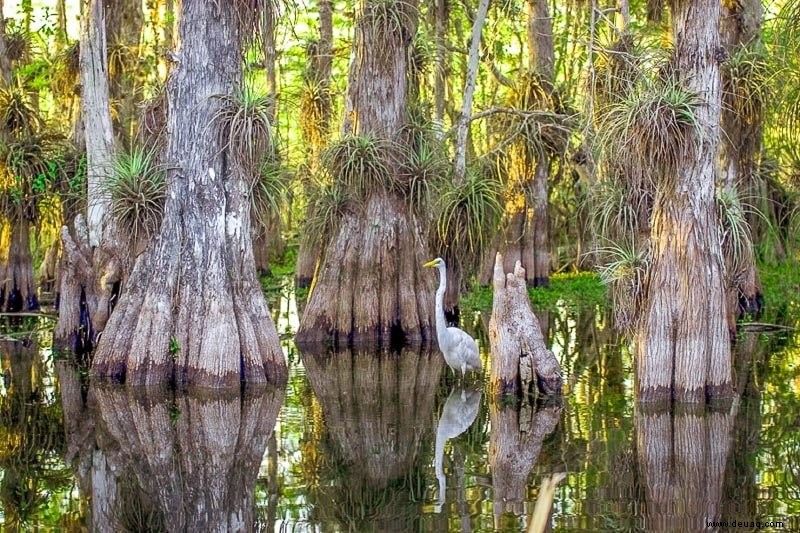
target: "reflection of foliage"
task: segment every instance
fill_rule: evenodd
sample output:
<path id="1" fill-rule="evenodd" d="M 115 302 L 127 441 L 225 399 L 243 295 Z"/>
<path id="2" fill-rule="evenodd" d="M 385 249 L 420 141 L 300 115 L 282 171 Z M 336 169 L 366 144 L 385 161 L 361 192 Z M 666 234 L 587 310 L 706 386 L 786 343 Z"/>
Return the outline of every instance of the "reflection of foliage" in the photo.
<path id="1" fill-rule="evenodd" d="M 65 449 L 61 405 L 46 398 L 40 370 L 34 370 L 38 357 L 35 350 L 22 350 L 12 346 L 8 358 L 11 375 L 11 386 L 0 401 L 0 466 L 4 472 L 0 488 L 0 499 L 4 508 L 6 526 L 23 527 L 37 522 L 37 515 L 44 511 L 53 493 L 66 490 L 72 483 L 71 474 L 59 459 Z M 31 381 L 34 375 L 39 377 L 35 383 Z"/>
<path id="2" fill-rule="evenodd" d="M 129 472 L 119 478 L 115 503 L 116 504 L 112 517 L 116 531 L 128 533 L 167 531 L 164 515 L 153 500 L 153 496 L 143 489 L 135 478 L 135 474 Z"/>

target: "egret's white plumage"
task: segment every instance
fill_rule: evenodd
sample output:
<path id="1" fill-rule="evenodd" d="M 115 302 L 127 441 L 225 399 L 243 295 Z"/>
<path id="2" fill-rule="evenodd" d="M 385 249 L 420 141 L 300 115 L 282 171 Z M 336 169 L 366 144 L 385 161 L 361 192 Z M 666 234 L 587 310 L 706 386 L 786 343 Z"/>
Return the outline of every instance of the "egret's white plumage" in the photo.
<path id="1" fill-rule="evenodd" d="M 437 340 L 446 362 L 455 372 L 461 371 L 463 376 L 469 371 L 481 371 L 482 366 L 476 341 L 468 334 L 459 328 L 447 326 L 444 315 L 443 304 L 444 295 L 446 288 L 446 266 L 444 260 L 436 258 L 423 266 L 437 268 L 440 276 L 440 283 L 436 293 L 435 301 L 436 307 L 435 311 Z"/>

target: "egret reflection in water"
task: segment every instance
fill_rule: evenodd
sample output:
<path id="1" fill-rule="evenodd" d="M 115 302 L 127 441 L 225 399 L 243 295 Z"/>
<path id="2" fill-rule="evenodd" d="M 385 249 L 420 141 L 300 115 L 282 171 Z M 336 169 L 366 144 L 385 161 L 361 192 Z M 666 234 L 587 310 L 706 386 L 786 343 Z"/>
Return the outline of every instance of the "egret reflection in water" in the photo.
<path id="1" fill-rule="evenodd" d="M 441 512 L 446 499 L 446 478 L 443 466 L 444 450 L 447 440 L 455 438 L 465 432 L 474 422 L 478 414 L 482 395 L 480 389 L 476 388 L 467 389 L 462 387 L 452 389 L 443 407 L 437 427 L 435 449 L 435 471 L 439 486 L 439 493 L 438 502 L 435 508 L 435 512 Z M 460 496 L 463 490 L 463 486 L 459 486 Z M 464 485 L 462 479 L 460 485 Z"/>

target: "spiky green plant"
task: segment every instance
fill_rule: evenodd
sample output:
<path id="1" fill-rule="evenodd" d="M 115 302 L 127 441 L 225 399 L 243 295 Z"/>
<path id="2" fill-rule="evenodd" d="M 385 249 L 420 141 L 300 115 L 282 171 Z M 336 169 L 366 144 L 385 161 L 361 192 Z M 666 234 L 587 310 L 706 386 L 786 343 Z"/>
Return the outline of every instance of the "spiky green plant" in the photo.
<path id="1" fill-rule="evenodd" d="M 746 44 L 739 47 L 723 65 L 723 105 L 725 109 L 731 112 L 736 116 L 738 121 L 748 124 L 758 124 L 762 122 L 766 103 L 770 99 L 772 83 L 774 75 L 767 59 L 766 50 L 760 42 Z"/>
<path id="2" fill-rule="evenodd" d="M 257 223 L 262 227 L 268 227 L 271 221 L 279 218 L 282 210 L 286 203 L 291 184 L 291 175 L 287 172 L 279 158 L 275 157 L 266 159 L 262 164 L 258 180 L 254 183 L 250 194 L 251 202 L 251 211 Z"/>
<path id="3" fill-rule="evenodd" d="M 615 319 L 617 327 L 624 331 L 629 331 L 635 327 L 640 308 L 647 274 L 650 266 L 650 249 L 647 242 L 637 246 L 632 240 L 619 243 L 611 243 L 598 251 L 603 259 L 603 266 L 599 268 L 599 274 L 604 283 L 610 288 L 614 304 Z"/>
<path id="4" fill-rule="evenodd" d="M 361 136 L 347 135 L 334 142 L 323 152 L 321 160 L 323 166 L 335 181 L 348 192 L 353 199 L 366 199 L 372 192 L 390 190 L 396 188 L 396 177 L 391 168 L 397 156 L 398 148 L 393 142 L 367 134 Z"/>
<path id="5" fill-rule="evenodd" d="M 720 222 L 722 247 L 727 266 L 727 273 L 730 281 L 738 281 L 739 277 L 753 260 L 753 246 L 750 228 L 743 205 L 735 188 L 718 187 L 716 191 L 716 204 L 718 218 Z"/>
<path id="6" fill-rule="evenodd" d="M 0 133 L 19 139 L 29 137 L 38 133 L 42 126 L 42 121 L 36 110 L 31 104 L 28 96 L 21 87 L 13 86 L 14 87 L 0 89 Z"/>
<path id="7" fill-rule="evenodd" d="M 271 117 L 274 104 L 273 98 L 265 92 L 245 82 L 234 94 L 218 95 L 222 105 L 211 120 L 217 127 L 220 142 L 230 153 L 234 161 L 240 165 L 253 179 L 257 178 L 260 165 L 274 150 Z"/>
<path id="8" fill-rule="evenodd" d="M 138 243 L 140 238 L 152 235 L 157 229 L 161 221 L 166 194 L 165 167 L 158 162 L 156 151 L 134 146 L 130 151 L 118 152 L 112 164 L 109 174 L 102 183 L 103 191 L 110 199 L 111 207 L 110 214 L 122 230 L 127 232 L 132 243 Z"/>
<path id="9" fill-rule="evenodd" d="M 64 97 L 69 97 L 75 95 L 79 84 L 80 67 L 79 62 L 79 49 L 78 40 L 57 51 L 51 62 L 51 86 L 55 94 Z"/>
<path id="10" fill-rule="evenodd" d="M 502 184 L 488 174 L 474 171 L 470 169 L 462 182 L 447 179 L 439 180 L 436 190 L 437 203 L 436 210 L 436 218 L 437 238 L 443 245 L 447 246 L 454 255 L 465 258 L 478 258 L 490 240 L 490 233 L 495 228 L 503 212 L 502 197 Z"/>
<path id="11" fill-rule="evenodd" d="M 17 62 L 30 53 L 32 46 L 32 34 L 27 31 L 21 24 L 13 24 L 6 27 L 5 33 L 6 55 L 11 62 Z"/>
<path id="12" fill-rule="evenodd" d="M 351 203 L 351 198 L 346 188 L 328 179 L 322 179 L 316 176 L 309 185 L 310 192 L 309 196 L 310 208 L 305 224 L 304 236 L 313 241 L 321 240 L 325 241 L 330 239 L 338 228 L 339 224 L 344 216 L 348 213 Z"/>
<path id="13" fill-rule="evenodd" d="M 301 129 L 304 140 L 316 148 L 324 145 L 328 137 L 333 103 L 333 96 L 329 84 L 325 81 L 318 81 L 306 80 L 303 85 L 300 100 Z"/>
<path id="14" fill-rule="evenodd" d="M 609 157 L 628 162 L 630 167 L 639 167 L 664 176 L 671 175 L 682 159 L 688 147 L 696 141 L 702 131 L 696 116 L 696 109 L 703 105 L 703 100 L 699 95 L 685 89 L 676 76 L 667 75 L 647 83 L 640 89 L 621 99 L 604 110 L 598 131 L 598 141 Z"/>

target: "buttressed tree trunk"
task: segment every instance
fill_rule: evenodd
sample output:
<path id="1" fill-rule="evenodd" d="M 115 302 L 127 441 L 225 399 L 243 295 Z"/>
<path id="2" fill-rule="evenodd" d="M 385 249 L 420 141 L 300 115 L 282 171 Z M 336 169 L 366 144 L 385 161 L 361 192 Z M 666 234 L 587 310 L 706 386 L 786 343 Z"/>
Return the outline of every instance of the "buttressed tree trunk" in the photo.
<path id="1" fill-rule="evenodd" d="M 434 337 L 433 301 L 435 277 L 424 273 L 422 266 L 428 256 L 422 236 L 422 228 L 403 194 L 375 183 L 367 183 L 356 206 L 343 216 L 321 259 L 307 307 L 302 316 L 296 342 L 332 341 L 341 343 L 418 341 Z M 390 145 L 389 152 L 397 152 L 402 141 L 401 132 L 405 123 L 408 84 L 407 73 L 409 47 L 416 29 L 417 6 L 415 1 L 382 1 L 368 0 L 360 5 L 347 95 L 343 133 L 363 137 L 368 136 Z M 397 163 L 383 161 L 389 172 L 397 172 Z"/>
<path id="2" fill-rule="evenodd" d="M 515 395 L 527 393 L 529 385 L 535 380 L 538 389 L 544 394 L 557 394 L 561 392 L 562 380 L 560 366 L 553 353 L 546 348 L 539 322 L 532 310 L 527 292 L 524 269 L 518 261 L 513 273 L 504 273 L 502 255 L 497 253 L 493 281 L 494 291 L 493 308 L 489 326 L 489 336 L 492 354 L 491 382 L 490 389 L 494 396 Z"/>
<path id="3" fill-rule="evenodd" d="M 166 163 L 168 167 L 165 208 L 161 230 L 137 259 L 127 285 L 99 343 L 93 362 L 92 375 L 100 379 L 123 380 L 130 384 L 179 383 L 207 387 L 224 387 L 246 382 L 275 382 L 286 376 L 286 366 L 274 324 L 256 276 L 250 233 L 250 208 L 243 164 L 220 133 L 216 118 L 224 105 L 220 95 L 233 95 L 242 82 L 242 53 L 243 29 L 239 27 L 242 15 L 233 3 L 186 0 L 182 3 L 176 64 L 168 85 L 168 105 Z"/>
<path id="4" fill-rule="evenodd" d="M 125 268 L 118 258 L 122 250 L 118 243 L 116 226 L 111 217 L 109 199 L 103 190 L 103 182 L 111 168 L 115 150 L 109 95 L 104 2 L 93 0 L 86 5 L 82 20 L 82 44 L 80 48 L 80 62 L 83 123 L 93 125 L 84 129 L 87 159 L 88 192 L 88 221 L 78 214 L 70 227 L 64 226 L 61 231 L 62 256 L 59 268 L 59 317 L 54 333 L 54 346 L 56 350 L 82 355 L 94 349 L 96 335 L 102 331 L 111 311 L 111 303 Z"/>
<path id="5" fill-rule="evenodd" d="M 703 100 L 695 109 L 698 128 L 684 144 L 683 158 L 677 166 L 676 175 L 658 187 L 651 222 L 651 239 L 652 259 L 645 283 L 642 319 L 636 333 L 637 396 L 640 401 L 665 401 L 671 398 L 681 402 L 703 402 L 705 398 L 728 397 L 732 393 L 730 344 L 726 322 L 724 272 L 715 202 L 716 157 L 718 144 L 721 100 L 719 42 L 720 4 L 718 0 L 680 0 L 673 3 L 674 62 L 685 89 Z"/>

